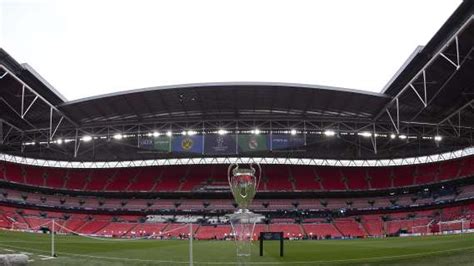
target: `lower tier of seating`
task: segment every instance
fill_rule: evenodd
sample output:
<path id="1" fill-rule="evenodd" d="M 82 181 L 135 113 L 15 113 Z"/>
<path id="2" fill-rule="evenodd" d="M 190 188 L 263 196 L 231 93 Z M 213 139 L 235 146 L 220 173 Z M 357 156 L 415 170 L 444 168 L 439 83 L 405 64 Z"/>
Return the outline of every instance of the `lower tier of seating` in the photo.
<path id="1" fill-rule="evenodd" d="M 57 233 L 124 238 L 156 238 L 163 239 L 188 238 L 192 231 L 194 238 L 201 240 L 220 239 L 228 239 L 232 237 L 232 228 L 226 219 L 183 216 L 148 217 L 137 215 L 122 215 L 65 213 L 58 211 L 44 211 L 7 206 L 0 206 L 0 228 L 15 230 L 21 230 L 38 231 L 46 229 L 52 230 L 51 226 L 54 219 Z M 253 238 L 257 240 L 260 232 L 283 232 L 286 238 L 308 238 L 315 239 L 381 237 L 396 235 L 403 233 L 434 233 L 440 230 L 457 230 L 474 228 L 474 202 L 462 206 L 441 208 L 432 210 L 420 211 L 383 213 L 335 218 L 317 218 L 305 217 L 297 219 L 285 218 L 270 219 L 256 225 Z M 182 221 L 193 221 L 187 224 Z M 157 219 L 162 221 L 157 223 Z"/>

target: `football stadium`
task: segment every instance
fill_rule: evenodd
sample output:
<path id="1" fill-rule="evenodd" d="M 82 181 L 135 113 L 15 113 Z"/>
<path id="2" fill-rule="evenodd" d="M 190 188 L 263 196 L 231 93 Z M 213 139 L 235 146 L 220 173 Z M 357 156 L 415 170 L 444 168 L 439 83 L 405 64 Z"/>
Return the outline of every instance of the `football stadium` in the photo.
<path id="1" fill-rule="evenodd" d="M 419 48 L 379 93 L 326 86 L 262 82 L 199 83 L 131 90 L 68 101 L 29 65 L 21 64 L 4 49 L 0 49 L 0 258 L 2 265 L 446 265 L 472 265 L 474 259 L 474 1 L 464 0 L 425 46 Z"/>

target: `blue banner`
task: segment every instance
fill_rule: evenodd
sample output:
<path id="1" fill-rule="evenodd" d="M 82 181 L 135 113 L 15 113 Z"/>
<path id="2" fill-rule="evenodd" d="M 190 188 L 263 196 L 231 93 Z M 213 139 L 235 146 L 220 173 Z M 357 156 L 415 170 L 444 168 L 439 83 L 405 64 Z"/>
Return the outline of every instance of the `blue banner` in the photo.
<path id="1" fill-rule="evenodd" d="M 214 155 L 236 154 L 236 136 L 234 135 L 221 135 L 207 134 L 209 135 L 205 135 L 205 142 L 204 146 L 205 146 L 204 150 L 205 154 Z"/>
<path id="2" fill-rule="evenodd" d="M 172 142 L 172 152 L 178 152 L 197 153 L 202 153 L 203 149 L 203 137 L 200 135 L 196 135 L 194 136 L 179 136 L 173 137 Z"/>
<path id="3" fill-rule="evenodd" d="M 278 134 L 273 134 L 271 144 L 272 142 L 272 150 L 276 150 L 293 149 L 298 148 L 304 146 L 304 136 L 302 135 L 298 135 Z"/>

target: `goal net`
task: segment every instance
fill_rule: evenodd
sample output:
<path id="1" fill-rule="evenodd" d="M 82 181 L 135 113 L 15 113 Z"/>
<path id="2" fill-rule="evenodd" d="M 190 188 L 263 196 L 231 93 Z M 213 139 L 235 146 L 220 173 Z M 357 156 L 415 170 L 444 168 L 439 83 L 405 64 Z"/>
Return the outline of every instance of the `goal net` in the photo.
<path id="1" fill-rule="evenodd" d="M 431 234 L 431 229 L 430 224 L 428 224 L 426 225 L 413 226 L 412 229 L 412 233 L 415 234 L 424 235 Z"/>
<path id="2" fill-rule="evenodd" d="M 458 233 L 467 232 L 470 228 L 470 220 L 460 219 L 458 220 L 446 221 L 442 221 L 438 222 L 439 230 L 440 233 Z"/>
<path id="3" fill-rule="evenodd" d="M 412 229 L 412 233 L 415 234 L 424 235 L 431 234 L 432 232 L 432 225 L 434 221 L 435 220 L 431 220 L 428 224 L 424 225 L 413 226 Z"/>

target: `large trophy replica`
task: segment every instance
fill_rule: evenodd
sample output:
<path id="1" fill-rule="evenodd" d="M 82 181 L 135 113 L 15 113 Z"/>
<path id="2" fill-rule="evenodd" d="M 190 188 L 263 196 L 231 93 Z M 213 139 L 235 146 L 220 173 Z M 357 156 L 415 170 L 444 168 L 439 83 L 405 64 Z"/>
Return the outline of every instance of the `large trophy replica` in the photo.
<path id="1" fill-rule="evenodd" d="M 239 208 L 237 211 L 229 216 L 237 249 L 237 257 L 241 260 L 246 257 L 250 257 L 254 229 L 257 222 L 261 221 L 264 217 L 258 214 L 253 213 L 248 209 L 256 193 L 261 177 L 262 171 L 260 165 L 251 163 L 248 168 L 240 168 L 238 164 L 231 164 L 228 169 L 228 180 L 232 194 Z M 253 166 L 257 166 L 258 170 L 258 175 L 256 175 L 256 170 Z"/>

